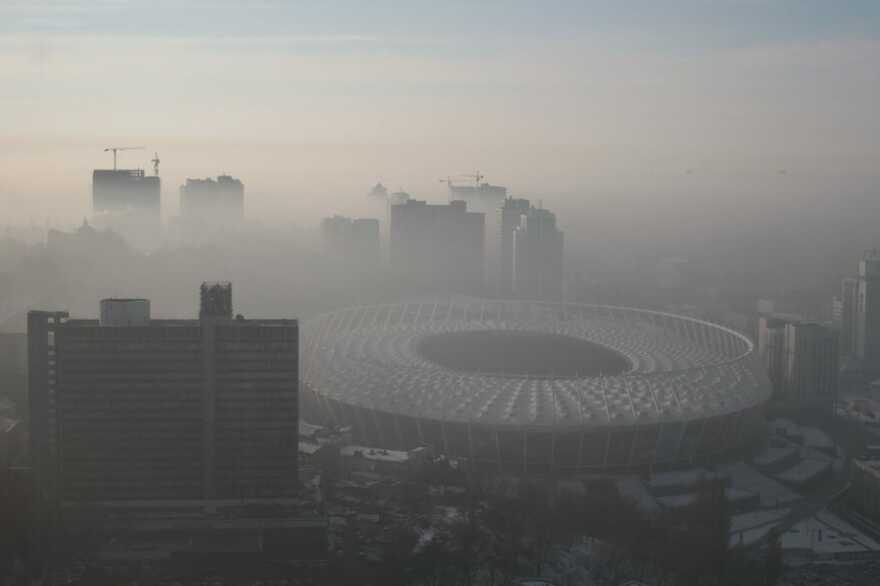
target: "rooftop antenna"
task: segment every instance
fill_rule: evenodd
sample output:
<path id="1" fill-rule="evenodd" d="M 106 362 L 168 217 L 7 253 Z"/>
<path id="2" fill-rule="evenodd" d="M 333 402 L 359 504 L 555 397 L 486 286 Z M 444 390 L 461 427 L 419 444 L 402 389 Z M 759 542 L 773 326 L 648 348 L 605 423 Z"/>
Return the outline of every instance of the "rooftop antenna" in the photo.
<path id="1" fill-rule="evenodd" d="M 160 160 L 158 156 L 158 152 L 154 153 L 154 157 L 151 161 L 153 165 L 154 175 L 157 176 L 159 175 L 159 168 Z"/>
<path id="2" fill-rule="evenodd" d="M 104 149 L 104 152 L 113 151 L 113 157 L 114 163 L 113 170 L 116 171 L 117 169 L 117 151 L 134 150 L 142 150 L 146 147 L 139 146 L 137 147 L 109 147 Z"/>

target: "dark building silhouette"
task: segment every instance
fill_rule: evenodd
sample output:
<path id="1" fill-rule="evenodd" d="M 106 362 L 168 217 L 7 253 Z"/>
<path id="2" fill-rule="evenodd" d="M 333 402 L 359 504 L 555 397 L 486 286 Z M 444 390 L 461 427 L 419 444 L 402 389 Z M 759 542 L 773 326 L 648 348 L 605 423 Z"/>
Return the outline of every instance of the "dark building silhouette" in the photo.
<path id="1" fill-rule="evenodd" d="M 468 212 L 466 202 L 454 201 L 446 205 L 432 205 L 422 201 L 411 199 L 391 206 L 389 253 L 392 268 L 404 279 L 422 289 L 434 292 L 448 292 L 472 294 L 480 294 L 483 288 L 484 266 L 484 213 Z"/>
<path id="2" fill-rule="evenodd" d="M 325 251 L 330 254 L 362 262 L 377 263 L 380 257 L 380 225 L 378 220 L 367 218 L 352 219 L 336 215 L 322 220 L 321 229 Z"/>
<path id="3" fill-rule="evenodd" d="M 766 316 L 760 318 L 759 327 L 759 351 L 762 357 L 775 395 L 781 396 L 785 370 L 785 326 L 789 322 L 782 318 Z"/>
<path id="4" fill-rule="evenodd" d="M 267 320 L 231 319 L 231 290 L 228 284 L 202 285 L 202 306 L 199 320 L 152 319 L 147 299 L 108 299 L 101 301 L 101 319 L 69 319 L 67 313 L 35 311 L 28 313 L 29 379 L 32 462 L 36 487 L 46 504 L 129 503 L 137 501 L 218 501 L 234 499 L 281 499 L 293 496 L 297 488 L 298 366 L 298 323 L 294 320 Z"/>
<path id="5" fill-rule="evenodd" d="M 858 279 L 850 278 L 843 279 L 841 287 L 840 338 L 840 350 L 842 355 L 852 355 L 856 347 L 856 326 L 858 322 L 858 290 L 859 292 Z"/>
<path id="6" fill-rule="evenodd" d="M 230 221 L 241 220 L 244 216 L 244 186 L 241 181 L 228 175 L 219 175 L 216 180 L 210 178 L 202 179 L 187 179 L 185 185 L 180 187 L 180 216 L 185 220 L 217 219 Z"/>
<path id="7" fill-rule="evenodd" d="M 759 350 L 763 357 L 776 399 L 798 406 L 806 406 L 831 403 L 836 397 L 838 389 L 839 349 L 839 334 L 831 328 L 820 324 L 802 321 L 792 317 L 767 316 L 761 318 L 759 325 Z"/>
<path id="8" fill-rule="evenodd" d="M 231 283 L 227 282 L 204 282 L 200 288 L 200 319 L 207 318 L 223 318 L 230 319 L 232 316 L 232 298 Z"/>
<path id="9" fill-rule="evenodd" d="M 519 298 L 541 300 L 562 300 L 563 267 L 563 233 L 557 228 L 555 215 L 544 209 L 531 208 L 521 216 L 520 223 L 513 234 L 513 293 Z"/>
<path id="10" fill-rule="evenodd" d="M 837 396 L 839 359 L 838 334 L 832 329 L 816 323 L 787 323 L 785 327 L 785 352 L 782 390 L 784 400 L 798 405 L 831 404 Z"/>
<path id="11" fill-rule="evenodd" d="M 880 255 L 873 252 L 865 256 L 859 263 L 858 292 L 856 316 L 856 337 L 855 352 L 864 369 L 871 372 L 880 371 Z"/>

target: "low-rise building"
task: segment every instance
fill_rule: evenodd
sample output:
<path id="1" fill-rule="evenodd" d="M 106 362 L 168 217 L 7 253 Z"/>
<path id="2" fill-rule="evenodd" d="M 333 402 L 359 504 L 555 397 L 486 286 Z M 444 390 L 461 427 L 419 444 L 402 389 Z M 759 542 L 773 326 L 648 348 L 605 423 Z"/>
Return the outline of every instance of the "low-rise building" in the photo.
<path id="1" fill-rule="evenodd" d="M 389 475 L 404 475 L 417 472 L 427 462 L 430 451 L 423 446 L 409 451 L 381 449 L 355 445 L 347 445 L 340 449 L 344 469 L 350 474 L 354 472 L 368 472 Z"/>

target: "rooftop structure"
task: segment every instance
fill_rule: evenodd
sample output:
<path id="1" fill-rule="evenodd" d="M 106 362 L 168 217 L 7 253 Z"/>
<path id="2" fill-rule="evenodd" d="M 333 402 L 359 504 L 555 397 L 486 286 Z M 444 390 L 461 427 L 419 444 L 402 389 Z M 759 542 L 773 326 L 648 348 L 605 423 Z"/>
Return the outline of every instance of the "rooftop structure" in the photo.
<path id="1" fill-rule="evenodd" d="M 118 326 L 145 326 L 150 324 L 150 302 L 146 299 L 103 299 L 100 304 L 100 325 L 105 327 Z"/>
<path id="2" fill-rule="evenodd" d="M 373 198 L 387 199 L 388 195 L 388 191 L 386 187 L 379 181 L 369 192 L 369 196 Z"/>
<path id="3" fill-rule="evenodd" d="M 317 317 L 304 325 L 303 373 L 310 407 L 335 423 L 352 426 L 355 441 L 391 449 L 408 449 L 423 445 L 455 457 L 463 457 L 508 470 L 579 470 L 625 468 L 651 463 L 689 462 L 698 457 L 723 452 L 750 440 L 760 422 L 760 409 L 770 395 L 770 385 L 748 338 L 716 324 L 665 313 L 616 307 L 519 301 L 458 300 L 447 302 L 422 302 L 354 308 Z M 516 344 L 534 342 L 531 374 L 520 361 L 494 362 L 481 372 L 480 365 L 445 362 L 424 349 L 424 344 L 443 336 L 491 332 L 506 350 L 511 334 L 523 336 Z M 607 359 L 593 353 L 594 367 L 588 371 L 585 357 L 577 352 L 570 356 L 584 370 L 563 370 L 563 365 L 541 370 L 540 355 L 546 356 L 546 335 L 569 339 L 574 347 L 584 343 L 624 361 L 623 369 L 609 370 Z M 457 337 L 447 351 L 455 361 Z"/>
<path id="4" fill-rule="evenodd" d="M 231 283 L 227 282 L 203 282 L 200 288 L 200 318 L 204 318 L 211 317 L 228 319 L 232 317 L 232 296 Z"/>

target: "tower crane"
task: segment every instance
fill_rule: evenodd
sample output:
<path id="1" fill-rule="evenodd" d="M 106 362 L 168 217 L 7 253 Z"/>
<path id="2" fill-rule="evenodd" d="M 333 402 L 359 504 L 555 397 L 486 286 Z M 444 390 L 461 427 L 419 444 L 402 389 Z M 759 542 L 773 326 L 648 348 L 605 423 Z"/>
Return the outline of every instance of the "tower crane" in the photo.
<path id="1" fill-rule="evenodd" d="M 113 153 L 114 166 L 112 170 L 117 171 L 117 151 L 136 150 L 144 150 L 146 147 L 139 146 L 137 147 L 109 147 L 104 149 L 104 152 L 108 152 L 112 151 Z"/>
<path id="2" fill-rule="evenodd" d="M 483 178 L 485 180 L 485 176 L 478 171 L 473 174 L 461 174 L 455 175 L 455 177 L 464 178 L 471 178 L 475 180 L 478 187 Z M 444 179 L 440 179 L 439 182 L 443 183 L 447 183 L 448 185 L 452 185 L 453 181 L 451 176 Z"/>
<path id="3" fill-rule="evenodd" d="M 463 177 L 473 178 L 478 186 L 485 177 L 485 176 L 480 173 L 481 172 L 476 170 L 474 174 L 463 174 L 458 176 Z"/>

